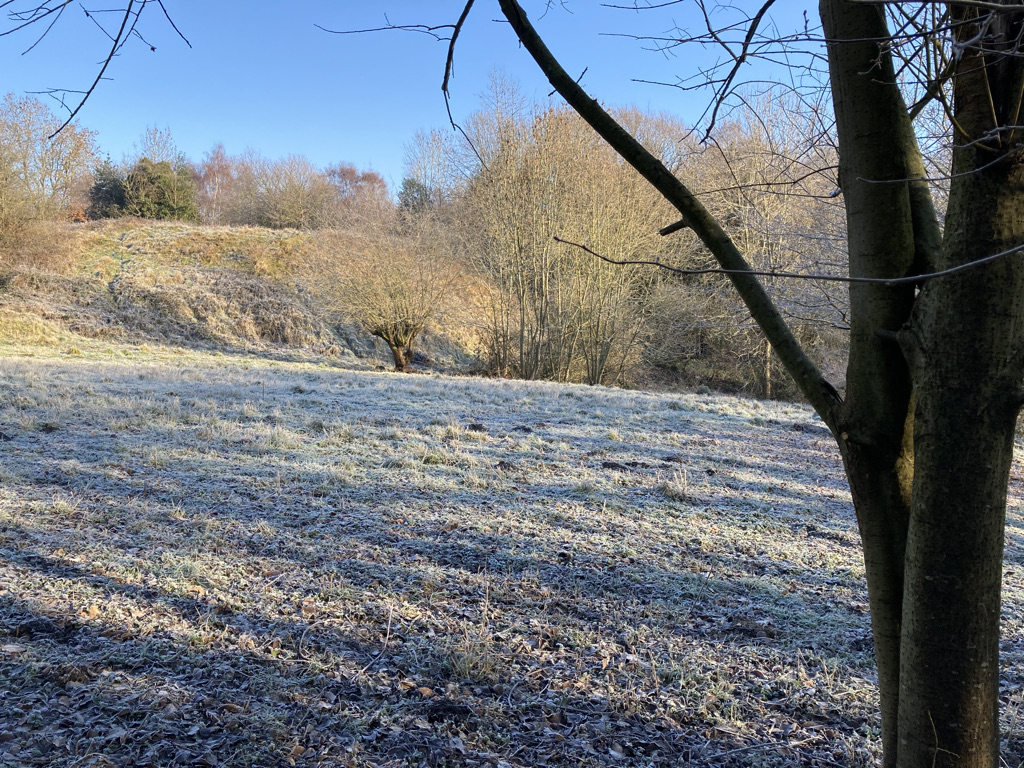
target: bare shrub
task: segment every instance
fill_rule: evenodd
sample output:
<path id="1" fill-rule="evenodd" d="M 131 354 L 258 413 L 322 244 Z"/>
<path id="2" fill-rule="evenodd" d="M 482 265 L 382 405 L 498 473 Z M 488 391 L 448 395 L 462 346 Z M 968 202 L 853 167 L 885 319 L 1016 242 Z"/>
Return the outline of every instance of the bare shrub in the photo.
<path id="1" fill-rule="evenodd" d="M 412 361 L 414 346 L 422 333 L 435 325 L 445 326 L 446 314 L 460 271 L 446 243 L 445 233 L 437 221 L 428 216 L 404 216 L 392 210 L 389 215 L 382 215 L 375 225 L 352 230 L 323 232 L 318 235 L 315 257 L 310 261 L 306 278 L 314 293 L 330 314 L 353 323 L 365 332 L 383 340 L 391 351 L 396 371 L 406 371 Z"/>
<path id="2" fill-rule="evenodd" d="M 81 255 L 79 245 L 80 239 L 77 227 L 68 223 L 47 219 L 31 219 L 8 231 L 0 232 L 0 269 L 24 269 L 61 274 L 71 274 L 78 269 Z"/>
<path id="3" fill-rule="evenodd" d="M 493 283 L 489 355 L 494 371 L 503 375 L 605 384 L 620 383 L 636 360 L 647 310 L 647 296 L 663 276 L 648 267 L 611 265 L 582 250 L 556 241 L 556 237 L 582 244 L 610 258 L 625 260 L 655 255 L 673 246 L 656 236 L 657 229 L 671 219 L 666 205 L 645 188 L 640 177 L 597 140 L 591 129 L 568 110 L 557 108 L 532 112 L 523 108 L 499 80 L 493 84 L 492 105 L 469 120 L 468 132 L 483 159 L 469 172 L 472 178 L 461 200 L 464 220 L 473 222 L 465 235 L 478 269 Z"/>

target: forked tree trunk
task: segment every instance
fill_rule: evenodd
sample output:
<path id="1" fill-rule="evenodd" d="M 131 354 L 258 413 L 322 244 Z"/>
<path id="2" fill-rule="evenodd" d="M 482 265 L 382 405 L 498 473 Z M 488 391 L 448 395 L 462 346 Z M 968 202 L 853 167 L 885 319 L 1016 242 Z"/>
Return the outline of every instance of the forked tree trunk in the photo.
<path id="1" fill-rule="evenodd" d="M 842 449 L 864 544 L 882 706 L 884 765 L 995 768 L 999 762 L 998 704 L 1000 583 L 1006 495 L 1022 372 L 1022 268 L 1017 257 L 927 282 L 918 296 L 902 288 L 851 286 L 851 354 Z M 922 182 L 924 171 L 886 48 L 877 42 L 889 36 L 881 9 L 834 0 L 822 0 L 821 11 L 826 34 L 840 151 L 840 177 L 847 207 L 851 274 L 894 277 L 952 268 L 1024 243 L 1024 193 L 1018 161 L 1007 156 L 1007 147 L 957 150 L 943 242 Z M 977 125 L 974 137 L 957 136 L 966 145 L 994 127 L 990 92 L 1009 67 L 991 67 L 991 78 L 969 77 L 969 55 L 956 79 L 958 124 Z M 1002 90 L 1020 86 L 1018 74 Z"/>
<path id="2" fill-rule="evenodd" d="M 393 356 L 396 372 L 408 372 L 413 358 L 413 352 L 411 343 L 407 345 L 395 344 L 390 345 L 390 349 Z"/>
<path id="3" fill-rule="evenodd" d="M 409 354 L 405 348 L 393 344 L 388 346 L 393 356 L 394 364 L 394 368 L 396 372 L 406 372 L 411 358 L 411 354 Z"/>
<path id="4" fill-rule="evenodd" d="M 837 439 L 846 469 L 863 542 L 881 697 L 883 760 L 885 768 L 998 768 L 999 605 L 1006 494 L 1024 366 L 1024 258 L 1018 254 L 958 273 L 928 280 L 919 294 L 912 284 L 856 283 L 851 286 L 851 343 L 846 400 L 840 399 L 805 354 L 728 236 L 693 195 L 577 85 L 553 57 L 514 0 L 499 0 L 506 18 L 561 96 L 674 205 L 725 270 L 780 359 Z M 1024 245 L 1024 172 L 1020 135 L 1000 127 L 1020 125 L 1024 57 L 979 54 L 977 46 L 1011 48 L 1020 33 L 1018 18 L 1000 14 L 966 48 L 954 80 L 959 143 L 943 241 L 924 179 L 924 167 L 892 65 L 884 11 L 876 4 L 821 0 L 840 150 L 840 181 L 847 210 L 851 276 L 890 279 L 948 269 Z M 980 31 L 970 23 L 955 27 L 966 40 Z"/>
<path id="5" fill-rule="evenodd" d="M 394 363 L 394 370 L 397 372 L 407 372 L 412 361 L 413 357 L 413 339 L 407 339 L 389 334 L 385 332 L 375 334 L 387 344 L 392 355 Z"/>

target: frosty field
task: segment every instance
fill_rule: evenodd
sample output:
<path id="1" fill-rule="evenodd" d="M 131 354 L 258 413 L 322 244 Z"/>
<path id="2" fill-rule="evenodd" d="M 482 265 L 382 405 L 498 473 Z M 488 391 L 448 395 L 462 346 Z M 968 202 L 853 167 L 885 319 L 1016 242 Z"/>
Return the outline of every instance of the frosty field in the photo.
<path id="1" fill-rule="evenodd" d="M 309 362 L 125 347 L 95 353 L 0 357 L 0 766 L 868 766 L 877 756 L 877 716 L 863 568 L 852 509 L 832 439 L 808 407 L 708 395 L 655 394 L 578 386 L 358 371 Z M 1024 724 L 1018 720 L 1024 682 L 1022 463 L 1013 467 L 1004 588 L 1004 759 L 1016 768 L 1024 755 Z"/>

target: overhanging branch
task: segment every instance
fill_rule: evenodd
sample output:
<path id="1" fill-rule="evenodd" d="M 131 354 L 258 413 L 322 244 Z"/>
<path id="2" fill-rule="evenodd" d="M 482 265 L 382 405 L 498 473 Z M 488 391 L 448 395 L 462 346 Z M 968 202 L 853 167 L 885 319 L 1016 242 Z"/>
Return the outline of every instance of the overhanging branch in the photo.
<path id="1" fill-rule="evenodd" d="M 502 11 L 523 45 L 559 94 L 603 139 L 659 191 L 682 215 L 728 275 L 754 319 L 805 396 L 834 433 L 837 429 L 837 408 L 841 399 L 806 354 L 777 308 L 735 245 L 721 226 L 686 186 L 603 109 L 597 101 L 588 96 L 560 64 L 534 29 L 522 7 L 514 0 L 499 0 Z"/>
<path id="2" fill-rule="evenodd" d="M 58 129 L 47 138 L 51 140 L 70 124 L 81 110 L 101 80 L 107 68 L 123 43 L 126 28 L 131 17 L 135 0 L 129 0 L 118 32 L 114 39 L 112 47 L 101 68 L 92 83 L 86 91 L 79 103 L 70 113 L 68 117 Z M 139 17 L 136 13 L 136 22 Z"/>

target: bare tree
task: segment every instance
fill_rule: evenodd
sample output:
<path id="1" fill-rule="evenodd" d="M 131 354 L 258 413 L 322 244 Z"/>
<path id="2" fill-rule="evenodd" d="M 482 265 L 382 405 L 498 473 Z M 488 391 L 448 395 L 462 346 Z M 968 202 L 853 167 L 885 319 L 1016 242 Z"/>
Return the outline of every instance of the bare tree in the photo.
<path id="1" fill-rule="evenodd" d="M 200 217 L 205 224 L 220 224 L 224 220 L 234 186 L 234 165 L 223 145 L 219 143 L 206 153 L 197 170 L 197 195 Z"/>
<path id="2" fill-rule="evenodd" d="M 775 88 L 745 95 L 743 104 L 716 128 L 713 141 L 700 143 L 691 136 L 682 142 L 687 149 L 675 172 L 693 181 L 694 189 L 755 269 L 768 273 L 763 285 L 803 344 L 815 347 L 815 357 L 828 347 L 832 357 L 843 357 L 848 300 L 844 283 L 773 278 L 769 273 L 826 270 L 841 272 L 846 270 L 845 234 L 840 223 L 842 204 L 833 193 L 836 188 L 836 160 L 827 124 L 823 125 L 821 111 Z M 779 390 L 790 396 L 796 394 L 783 370 L 778 372 L 771 345 L 757 328 L 735 293 L 719 280 L 703 280 L 703 289 L 715 292 L 721 310 L 737 319 L 732 329 L 721 314 L 712 321 L 718 335 L 731 335 L 727 359 L 748 361 L 761 396 L 771 397 Z M 691 253 L 693 261 L 710 258 L 700 241 L 688 229 L 683 232 L 689 248 L 704 254 Z"/>
<path id="3" fill-rule="evenodd" d="M 646 268 L 617 269 L 555 239 L 586 240 L 624 259 L 664 247 L 655 234 L 655 223 L 667 216 L 667 208 L 575 115 L 563 109 L 529 111 L 504 80 L 496 84 L 489 108 L 474 116 L 467 125 L 467 136 L 477 154 L 452 150 L 452 162 L 468 180 L 457 204 L 464 220 L 469 222 L 468 247 L 480 270 L 492 284 L 490 355 L 493 368 L 503 375 L 609 384 L 619 381 L 639 346 L 649 292 L 660 277 Z"/>
<path id="4" fill-rule="evenodd" d="M 239 156 L 229 157 L 220 149 L 209 157 L 200 168 L 201 179 L 205 179 L 207 205 L 212 206 L 216 193 L 218 220 L 231 224 L 312 230 L 351 224 L 362 215 L 374 217 L 391 207 L 386 184 L 377 173 L 359 170 L 349 164 L 340 163 L 322 170 L 302 155 L 293 155 L 277 160 L 270 160 L 251 150 Z"/>
<path id="5" fill-rule="evenodd" d="M 392 207 L 387 182 L 375 171 L 361 171 L 351 163 L 337 163 L 326 168 L 324 174 L 334 190 L 337 219 L 365 216 L 372 217 L 387 214 L 382 212 Z"/>
<path id="6" fill-rule="evenodd" d="M 390 350 L 396 372 L 406 372 L 411 365 L 416 342 L 422 333 L 440 321 L 460 272 L 447 246 L 443 228 L 427 214 L 412 218 L 393 210 L 383 213 L 369 226 L 365 220 L 359 229 L 325 231 L 318 234 L 314 254 L 307 265 L 307 279 L 312 291 L 329 314 L 353 323 L 367 333 L 384 341 Z"/>
<path id="7" fill-rule="evenodd" d="M 189 164 L 187 156 L 179 149 L 168 126 L 162 129 L 154 125 L 146 128 L 138 140 L 134 142 L 131 150 L 125 153 L 122 159 L 122 165 L 129 168 L 144 157 L 154 163 L 166 162 L 177 170 Z"/>
<path id="8" fill-rule="evenodd" d="M 48 138 L 62 122 L 41 101 L 31 97 L 18 97 L 8 94 L 0 105 L 0 224 L 8 230 L 32 219 L 43 219 L 66 214 L 74 207 L 82 207 L 81 192 L 95 158 L 95 133 L 72 125 L 52 139 Z"/>
<path id="9" fill-rule="evenodd" d="M 286 158 L 275 162 L 263 162 L 256 165 L 257 198 L 259 202 L 257 223 L 273 228 L 318 229 L 334 221 L 336 196 L 333 187 L 325 175 L 306 158 L 298 155 L 290 155 Z"/>
<path id="10" fill-rule="evenodd" d="M 466 175 L 472 171 L 463 158 L 463 146 L 449 132 L 435 131 L 418 131 L 405 147 L 404 156 L 405 178 L 412 183 L 417 197 L 422 198 L 415 203 L 415 207 L 437 207 L 452 201 L 466 180 Z"/>
<path id="11" fill-rule="evenodd" d="M 821 375 L 731 238 L 693 192 L 619 125 L 559 64 L 515 0 L 499 0 L 502 11 L 522 43 L 562 96 L 629 162 L 672 203 L 724 270 L 797 384 L 835 436 L 846 467 L 863 540 L 881 697 L 884 765 L 995 768 L 999 763 L 999 607 L 1006 497 L 1016 419 L 1024 397 L 1024 263 L 1016 255 L 1024 246 L 1024 135 L 1017 124 L 1024 92 L 1024 59 L 1015 53 L 1023 22 L 1019 6 L 976 2 L 950 3 L 933 24 L 929 4 L 890 3 L 898 28 L 893 34 L 883 6 L 844 0 L 822 0 L 820 6 L 837 127 L 839 174 L 849 232 L 851 345 L 845 398 Z M 894 61 L 894 50 L 910 59 L 943 49 L 942 68 L 924 83 L 925 100 L 946 97 L 954 135 L 949 202 L 941 230 L 926 180 L 924 165 Z M 715 83 L 720 96 L 728 93 L 770 2 L 749 20 L 742 48 Z"/>

